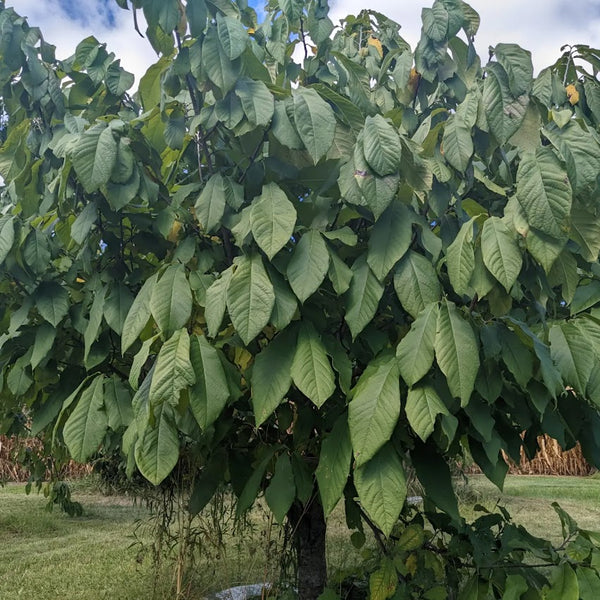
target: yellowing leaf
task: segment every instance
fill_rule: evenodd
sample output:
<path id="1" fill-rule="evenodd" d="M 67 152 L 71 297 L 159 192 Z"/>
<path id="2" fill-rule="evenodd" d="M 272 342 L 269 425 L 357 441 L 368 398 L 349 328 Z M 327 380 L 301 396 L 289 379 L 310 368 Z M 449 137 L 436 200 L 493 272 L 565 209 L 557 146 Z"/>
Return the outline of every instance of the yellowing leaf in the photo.
<path id="1" fill-rule="evenodd" d="M 566 93 L 568 98 L 571 105 L 574 105 L 578 103 L 579 99 L 579 93 L 574 85 L 570 84 L 571 85 L 566 86 Z"/>
<path id="2" fill-rule="evenodd" d="M 380 57 L 383 57 L 383 49 L 380 40 L 372 36 L 368 38 L 368 45 L 370 45 L 374 47 L 377 51 Z"/>

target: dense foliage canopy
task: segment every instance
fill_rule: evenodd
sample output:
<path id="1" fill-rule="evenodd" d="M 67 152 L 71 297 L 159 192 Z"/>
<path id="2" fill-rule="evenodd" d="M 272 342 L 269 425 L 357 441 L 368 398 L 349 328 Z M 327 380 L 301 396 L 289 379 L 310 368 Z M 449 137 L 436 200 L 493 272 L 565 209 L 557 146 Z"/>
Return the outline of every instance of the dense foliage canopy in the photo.
<path id="1" fill-rule="evenodd" d="M 438 0 L 423 12 L 422 37 L 414 52 L 400 36 L 398 24 L 370 9 L 333 27 L 325 0 L 272 0 L 262 24 L 243 0 L 122 0 L 119 6 L 145 12 L 148 38 L 159 57 L 130 96 L 133 78 L 95 37 L 83 40 L 72 57 L 60 61 L 38 30 L 0 2 L 0 93 L 4 109 L 0 169 L 3 181 L 0 223 L 0 432 L 18 432 L 25 426 L 85 462 L 99 452 L 121 451 L 130 474 L 137 469 L 155 485 L 166 479 L 183 455 L 196 466 L 192 511 L 200 511 L 220 484 L 230 483 L 243 513 L 261 491 L 279 522 L 294 505 L 320 501 L 326 516 L 344 496 L 349 526 L 361 528 L 360 516 L 389 536 L 405 506 L 408 472 L 415 472 L 425 491 L 425 510 L 442 510 L 454 524 L 460 521 L 448 463 L 468 454 L 501 487 L 507 468 L 502 452 L 518 461 L 522 443 L 533 454 L 538 434 L 546 431 L 568 448 L 578 439 L 588 460 L 600 466 L 600 264 L 600 134 L 600 53 L 585 46 L 567 47 L 558 63 L 534 76 L 530 53 L 513 44 L 498 44 L 483 67 L 472 43 L 480 18 L 464 1 Z"/>

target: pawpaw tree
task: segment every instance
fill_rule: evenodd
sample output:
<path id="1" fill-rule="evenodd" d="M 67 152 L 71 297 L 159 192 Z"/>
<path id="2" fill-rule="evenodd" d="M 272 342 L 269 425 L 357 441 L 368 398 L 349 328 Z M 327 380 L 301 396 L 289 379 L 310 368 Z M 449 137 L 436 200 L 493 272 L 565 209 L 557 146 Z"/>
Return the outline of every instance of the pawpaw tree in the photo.
<path id="1" fill-rule="evenodd" d="M 343 497 L 350 528 L 370 527 L 388 536 L 407 502 L 407 473 L 415 474 L 424 489 L 424 511 L 461 523 L 448 462 L 467 454 L 500 487 L 507 472 L 506 456 L 518 461 L 521 446 L 532 456 L 538 434 L 549 433 L 567 449 L 579 441 L 587 460 L 600 466 L 600 214 L 600 119 L 599 52 L 582 45 L 565 48 L 559 61 L 534 77 L 530 53 L 514 44 L 498 43 L 483 66 L 472 44 L 480 22 L 477 13 L 461 0 L 439 0 L 424 10 L 421 40 L 413 51 L 400 35 L 397 23 L 370 9 L 333 26 L 325 0 L 272 0 L 261 23 L 243 0 L 116 0 L 123 9 L 142 11 L 149 26 L 144 33 L 159 57 L 131 93 L 134 79 L 100 41 L 89 36 L 69 58 L 59 60 L 39 30 L 0 3 L 1 176 L 0 257 L 0 432 L 29 430 L 83 463 L 100 452 L 116 451 L 154 485 L 164 481 L 184 456 L 196 466 L 191 511 L 200 511 L 220 485 L 230 485 L 242 514 L 262 492 L 277 521 L 290 520 L 297 540 L 300 598 L 316 598 L 325 586 L 325 519 Z"/>

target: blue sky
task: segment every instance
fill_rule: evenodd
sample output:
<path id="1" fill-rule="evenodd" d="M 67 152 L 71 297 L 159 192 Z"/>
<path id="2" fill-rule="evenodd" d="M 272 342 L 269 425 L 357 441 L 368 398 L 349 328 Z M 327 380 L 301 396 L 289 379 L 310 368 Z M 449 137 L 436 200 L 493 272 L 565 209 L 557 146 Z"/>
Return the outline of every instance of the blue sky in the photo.
<path id="1" fill-rule="evenodd" d="M 486 58 L 488 46 L 503 42 L 514 42 L 532 51 L 535 67 L 539 69 L 552 63 L 560 56 L 560 47 L 567 43 L 584 43 L 600 48 L 600 0 L 471 0 L 470 4 L 481 14 L 482 25 L 475 42 L 480 55 Z M 156 59 L 146 40 L 139 37 L 133 29 L 132 13 L 119 8 L 114 0 L 7 0 L 7 4 L 13 6 L 18 13 L 29 17 L 30 24 L 41 27 L 45 39 L 57 46 L 57 55 L 62 58 L 72 54 L 78 41 L 90 35 L 107 44 L 107 49 L 120 58 L 123 66 L 135 74 L 137 80 Z M 355 14 L 366 6 L 388 15 L 402 26 L 401 33 L 413 47 L 419 39 L 421 7 L 432 5 L 432 0 L 331 0 L 330 16 L 335 23 L 348 14 Z M 263 6 L 256 0 L 248 0 L 253 6 Z M 144 30 L 143 17 L 139 13 L 140 27 Z"/>

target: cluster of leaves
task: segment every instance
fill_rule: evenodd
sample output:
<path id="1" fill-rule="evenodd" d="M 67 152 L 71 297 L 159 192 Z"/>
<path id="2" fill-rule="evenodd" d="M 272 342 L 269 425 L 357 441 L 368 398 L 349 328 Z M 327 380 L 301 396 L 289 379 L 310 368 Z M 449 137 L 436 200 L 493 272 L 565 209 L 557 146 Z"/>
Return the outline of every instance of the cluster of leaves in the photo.
<path id="1" fill-rule="evenodd" d="M 499 507 L 499 512 L 491 512 L 481 505 L 474 507 L 482 515 L 469 524 L 455 525 L 439 513 L 426 522 L 421 512 L 412 507 L 406 510 L 381 551 L 363 550 L 364 563 L 357 569 L 334 574 L 332 584 L 322 596 L 323 600 L 339 598 L 337 589 L 346 590 L 354 597 L 367 589 L 370 600 L 422 598 L 429 600 L 495 598 L 577 600 L 595 600 L 600 593 L 600 581 L 597 575 L 600 564 L 600 534 L 580 529 L 577 524 L 556 502 L 552 504 L 561 522 L 563 539 L 556 547 L 547 540 L 533 536 L 521 526 L 514 523 L 506 509 Z"/>
<path id="2" fill-rule="evenodd" d="M 198 512 L 222 482 L 230 483 L 243 513 L 262 490 L 276 518 L 282 522 L 294 502 L 320 501 L 327 515 L 344 496 L 350 527 L 361 528 L 363 519 L 389 536 L 406 501 L 406 465 L 412 465 L 433 505 L 460 522 L 447 459 L 468 452 L 491 480 L 501 486 L 507 470 L 502 451 L 518 461 L 522 443 L 532 455 L 538 434 L 549 433 L 567 449 L 578 439 L 588 460 L 600 465 L 600 369 L 600 286 L 599 253 L 600 89 L 596 76 L 597 52 L 580 46 L 534 78 L 530 53 L 513 44 L 498 44 L 483 68 L 472 44 L 480 20 L 462 0 L 439 0 L 423 12 L 422 38 L 413 54 L 393 21 L 372 10 L 347 19 L 334 31 L 325 0 L 272 0 L 261 23 L 243 0 L 134 0 L 131 9 L 144 11 L 148 37 L 159 57 L 130 97 L 132 78 L 97 39 L 84 39 L 70 59 L 59 61 L 38 30 L 0 3 L 0 91 L 7 114 L 0 151 L 0 174 L 4 179 L 0 225 L 0 431 L 18 431 L 24 423 L 83 462 L 99 451 L 121 450 L 129 465 L 158 485 L 185 453 L 201 470 L 191 509 Z"/>

